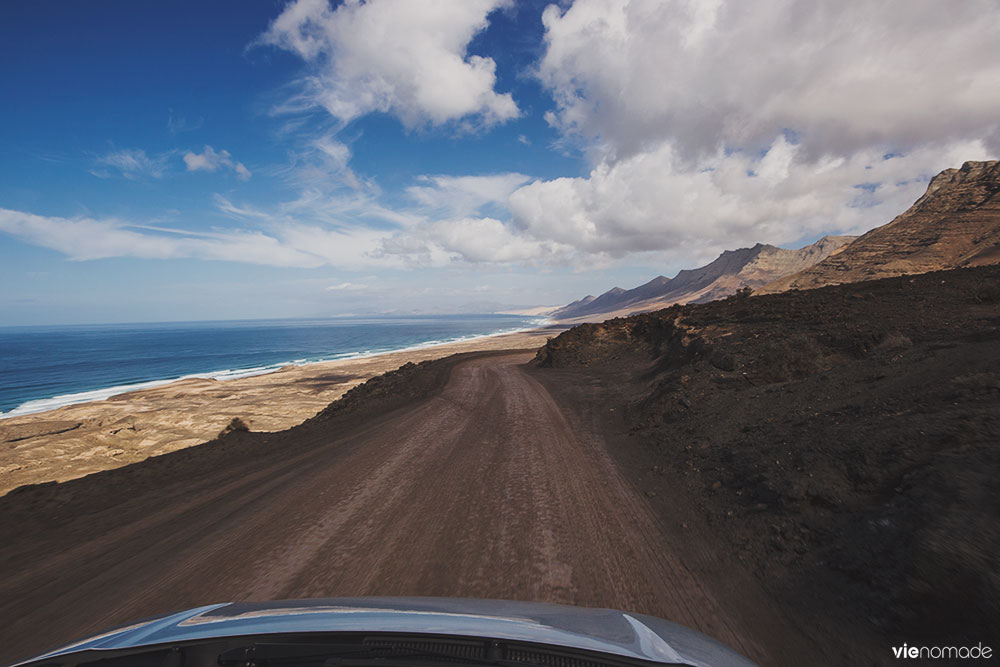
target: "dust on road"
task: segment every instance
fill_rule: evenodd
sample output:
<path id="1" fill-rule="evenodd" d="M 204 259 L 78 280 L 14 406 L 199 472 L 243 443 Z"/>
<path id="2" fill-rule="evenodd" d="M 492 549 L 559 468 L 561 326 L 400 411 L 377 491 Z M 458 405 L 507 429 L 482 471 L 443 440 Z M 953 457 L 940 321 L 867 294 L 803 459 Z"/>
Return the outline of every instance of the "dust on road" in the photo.
<path id="1" fill-rule="evenodd" d="M 792 642 L 776 650 L 774 638 L 786 631 L 787 621 L 770 613 L 763 600 L 754 619 L 739 615 L 725 601 L 734 594 L 696 576 L 685 566 L 640 494 L 621 475 L 598 436 L 574 425 L 543 386 L 522 367 L 532 353 L 469 359 L 455 366 L 444 389 L 428 399 L 342 430 L 314 424 L 273 436 L 264 456 L 255 450 L 210 470 L 174 466 L 171 483 L 108 506 L 76 506 L 74 520 L 55 524 L 52 530 L 29 532 L 0 544 L 0 620 L 4 628 L 3 660 L 19 658 L 121 622 L 213 602 L 363 595 L 417 595 L 519 599 L 617 608 L 660 616 L 702 630 L 766 665 L 798 661 Z M 105 484 L 110 494 L 126 468 L 68 484 Z M 297 440 L 286 456 L 274 455 L 284 438 Z M 757 595 L 749 576 L 741 597 Z"/>

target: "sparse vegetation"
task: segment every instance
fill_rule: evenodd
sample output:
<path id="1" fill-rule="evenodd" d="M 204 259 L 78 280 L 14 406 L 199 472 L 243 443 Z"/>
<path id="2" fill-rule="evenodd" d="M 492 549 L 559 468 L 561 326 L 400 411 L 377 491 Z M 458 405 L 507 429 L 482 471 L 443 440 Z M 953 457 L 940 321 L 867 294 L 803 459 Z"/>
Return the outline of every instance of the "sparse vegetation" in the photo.
<path id="1" fill-rule="evenodd" d="M 221 438 L 234 432 L 249 432 L 251 427 L 242 419 L 238 417 L 234 417 L 219 434 L 218 437 Z"/>

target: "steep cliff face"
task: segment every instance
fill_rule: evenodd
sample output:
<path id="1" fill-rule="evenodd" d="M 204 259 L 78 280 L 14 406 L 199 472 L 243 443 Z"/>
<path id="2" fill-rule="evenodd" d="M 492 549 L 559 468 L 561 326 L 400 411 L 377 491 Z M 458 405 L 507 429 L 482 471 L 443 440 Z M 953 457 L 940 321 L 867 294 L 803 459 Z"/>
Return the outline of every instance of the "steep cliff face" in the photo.
<path id="1" fill-rule="evenodd" d="M 645 284 L 627 291 L 617 287 L 595 298 L 589 296 L 568 305 L 553 314 L 556 318 L 572 321 L 600 320 L 610 317 L 654 310 L 677 303 L 704 302 L 728 296 L 745 287 L 758 288 L 782 276 L 799 271 L 813 265 L 836 252 L 855 238 L 848 236 L 827 236 L 808 246 L 793 250 L 763 244 L 724 252 L 715 261 L 699 268 L 682 270 L 673 279 L 660 276 Z"/>
<path id="2" fill-rule="evenodd" d="M 967 162 L 959 169 L 947 169 L 932 179 L 925 194 L 894 220 L 863 235 L 841 251 L 802 271 L 776 280 L 760 289 L 757 293 L 771 293 L 794 289 L 810 289 L 823 286 L 955 268 L 1000 263 L 1000 161 L 982 162 Z"/>

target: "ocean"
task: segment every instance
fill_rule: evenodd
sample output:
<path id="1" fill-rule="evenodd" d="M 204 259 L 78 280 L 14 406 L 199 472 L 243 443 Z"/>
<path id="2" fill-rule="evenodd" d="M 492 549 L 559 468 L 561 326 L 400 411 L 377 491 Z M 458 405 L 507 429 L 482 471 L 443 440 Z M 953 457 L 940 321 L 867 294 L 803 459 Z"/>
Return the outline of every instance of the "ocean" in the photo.
<path id="1" fill-rule="evenodd" d="M 500 315 L 446 316 L 279 320 L 17 327 L 0 328 L 0 418 L 32 413 L 76 403 L 103 399 L 113 395 L 189 377 L 208 377 L 222 380 L 273 372 L 283 366 L 357 357 L 532 328 L 543 323 L 537 318 Z"/>

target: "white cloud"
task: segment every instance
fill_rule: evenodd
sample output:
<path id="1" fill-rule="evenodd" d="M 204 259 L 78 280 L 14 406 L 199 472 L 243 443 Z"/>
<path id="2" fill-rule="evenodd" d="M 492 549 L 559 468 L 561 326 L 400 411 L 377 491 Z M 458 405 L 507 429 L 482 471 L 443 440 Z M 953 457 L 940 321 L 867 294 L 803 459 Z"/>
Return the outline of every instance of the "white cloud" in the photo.
<path id="1" fill-rule="evenodd" d="M 625 159 L 601 161 L 587 176 L 525 182 L 525 176 L 515 173 L 484 176 L 423 176 L 406 191 L 418 207 L 410 221 L 380 244 L 383 255 L 403 257 L 410 265 L 443 266 L 457 262 L 573 265 L 580 269 L 603 267 L 630 254 L 643 254 L 648 260 L 689 267 L 712 259 L 723 250 L 761 242 L 790 245 L 827 233 L 859 233 L 889 221 L 918 199 L 932 175 L 970 159 L 985 159 L 989 156 L 981 141 L 956 141 L 945 147 L 927 146 L 887 159 L 881 149 L 871 148 L 846 157 L 828 156 L 812 161 L 802 158 L 803 147 L 779 134 L 762 154 L 720 150 L 692 165 L 669 141 Z M 509 221 L 483 211 L 489 205 L 508 210 Z"/>
<path id="2" fill-rule="evenodd" d="M 345 186 L 354 190 L 362 190 L 372 185 L 357 177 L 349 165 L 352 154 L 350 147 L 330 132 L 310 139 L 302 148 L 292 154 L 292 165 L 283 171 L 293 186 L 309 189 L 334 189 Z"/>
<path id="3" fill-rule="evenodd" d="M 511 193 L 531 179 L 527 175 L 516 173 L 499 173 L 501 174 L 466 176 L 448 176 L 444 175 L 422 176 L 417 179 L 422 184 L 408 187 L 405 192 L 417 203 L 433 212 L 445 214 L 452 217 L 469 216 L 489 204 L 505 204 Z"/>
<path id="4" fill-rule="evenodd" d="M 440 221 L 430 225 L 428 237 L 446 251 L 466 261 L 473 262 L 523 262 L 542 259 L 551 254 L 552 249 L 529 238 L 512 233 L 511 229 L 498 220 L 490 218 L 473 219 L 465 218 L 454 220 Z"/>
<path id="5" fill-rule="evenodd" d="M 343 282 L 338 284 L 330 285 L 326 289 L 330 291 L 363 291 L 368 289 L 368 285 L 348 282 Z"/>
<path id="6" fill-rule="evenodd" d="M 267 220 L 270 216 L 268 213 L 252 206 L 244 205 L 237 205 L 222 195 L 215 193 L 214 199 L 217 209 L 222 212 L 235 218 L 260 219 Z"/>
<path id="7" fill-rule="evenodd" d="M 903 152 L 920 145 L 992 136 L 992 151 L 1000 150 L 997 110 L 1000 106 L 1000 58 L 995 57 L 1000 26 L 1000 8 L 994 0 L 955 0 L 943 11 L 938 0 L 841 0 L 833 3 L 810 0 L 774 0 L 766 3 L 729 0 L 576 0 L 567 11 L 553 5 L 544 11 L 545 51 L 536 73 L 553 95 L 557 106 L 548 119 L 559 130 L 591 142 L 600 156 L 628 156 L 670 141 L 679 155 L 689 160 L 714 155 L 721 146 L 751 150 L 766 148 L 777 135 L 789 129 L 799 135 L 802 157 L 813 161 L 825 155 L 848 156 L 876 145 Z"/>
<path id="8" fill-rule="evenodd" d="M 301 190 L 296 199 L 262 209 L 217 196 L 217 209 L 246 228 L 204 234 L 142 227 L 113 219 L 57 218 L 0 210 L 0 229 L 79 260 L 107 257 L 193 257 L 289 266 L 445 266 L 456 263 L 572 264 L 588 268 L 633 254 L 652 254 L 659 261 L 693 266 L 724 249 L 759 242 L 790 244 L 822 234 L 861 232 L 892 219 L 919 197 L 932 174 L 970 159 L 987 159 L 1000 153 L 1000 59 L 992 57 L 1000 27 L 1000 10 L 994 0 L 956 0 L 944 10 L 931 0 L 842 1 L 778 0 L 765 4 L 722 0 L 577 0 L 567 8 L 552 6 L 544 11 L 545 45 L 535 74 L 556 100 L 548 122 L 589 156 L 589 175 L 531 182 L 525 174 L 425 175 L 404 191 L 403 206 L 389 206 L 376 185 L 351 171 L 351 148 L 333 131 L 308 138 L 283 173 Z M 309 64 L 298 96 L 285 106 L 291 109 L 323 108 L 336 119 L 335 130 L 372 111 L 393 114 L 409 128 L 450 123 L 492 125 L 520 114 L 511 95 L 497 92 L 494 60 L 468 54 L 468 45 L 504 0 L 450 0 L 427 4 L 403 0 L 348 0 L 332 9 L 327 0 L 299 0 L 288 4 L 258 41 L 288 50 Z M 151 157 L 140 150 L 120 150 L 98 158 L 96 175 L 158 178 L 164 174 L 170 153 Z M 183 155 L 188 171 L 230 169 L 246 180 L 251 173 L 228 153 L 209 147 Z M 332 291 L 363 289 L 363 285 L 340 283 Z"/>
<path id="9" fill-rule="evenodd" d="M 159 259 L 194 258 L 286 267 L 310 267 L 329 266 L 352 269 L 378 264 L 400 264 L 381 256 L 380 245 L 385 233 L 364 228 L 330 229 L 321 224 L 270 220 L 266 229 L 230 229 L 206 232 L 148 227 L 115 219 L 71 218 L 51 217 L 0 208 L 0 230 L 29 243 L 58 251 L 72 260 L 80 261 L 119 257 Z"/>
<path id="10" fill-rule="evenodd" d="M 629 253 L 656 251 L 677 262 L 689 258 L 709 259 L 722 250 L 761 242 L 787 244 L 824 233 L 858 233 L 892 220 L 923 193 L 929 178 L 944 168 L 961 165 L 967 159 L 987 159 L 986 150 L 979 141 L 956 142 L 945 148 L 927 147 L 887 160 L 878 149 L 859 151 L 847 158 L 829 156 L 809 163 L 800 159 L 801 148 L 779 135 L 763 157 L 722 151 L 692 167 L 669 143 L 614 163 L 602 162 L 588 176 L 534 182 L 515 191 L 508 202 L 516 225 L 528 237 L 575 247 L 582 262 L 586 256 L 621 257 Z"/>
<path id="11" fill-rule="evenodd" d="M 161 178 L 166 171 L 171 152 L 150 156 L 142 149 L 117 149 L 99 157 L 95 161 L 95 166 L 90 173 L 101 178 L 108 178 L 114 175 L 119 175 L 132 180 L 143 178 Z"/>
<path id="12" fill-rule="evenodd" d="M 387 257 L 397 255 L 407 259 L 410 263 L 425 266 L 444 266 L 455 262 L 536 264 L 558 261 L 568 255 L 571 250 L 570 246 L 550 241 L 539 241 L 528 235 L 520 233 L 501 221 L 493 218 L 460 218 L 429 222 L 414 229 L 405 231 L 383 241 L 382 250 Z"/>
<path id="13" fill-rule="evenodd" d="M 506 263 L 535 264 L 564 261 L 573 248 L 565 244 L 536 239 L 511 225 L 487 214 L 490 209 L 505 210 L 511 194 L 528 181 L 530 177 L 517 173 L 501 173 L 487 175 L 465 176 L 430 175 L 418 177 L 418 184 L 409 187 L 405 190 L 416 206 L 407 225 L 382 241 L 382 255 L 403 257 L 411 266 L 443 266 L 454 263 Z"/>
<path id="14" fill-rule="evenodd" d="M 310 220 L 337 228 L 345 228 L 360 224 L 367 225 L 374 228 L 389 229 L 412 226 L 424 221 L 425 217 L 417 213 L 388 207 L 380 203 L 376 195 L 365 190 L 331 194 L 319 189 L 308 189 L 301 192 L 297 198 L 277 205 L 273 213 L 263 213 L 267 216 L 287 221 Z"/>
<path id="15" fill-rule="evenodd" d="M 332 10 L 326 0 L 298 0 L 288 5 L 257 41 L 293 52 L 312 65 L 300 97 L 286 105 L 286 110 L 321 106 L 343 124 L 373 111 L 395 114 L 408 128 L 476 117 L 487 126 L 517 117 L 520 111 L 509 93 L 496 93 L 495 62 L 490 58 L 467 54 L 467 47 L 472 38 L 486 27 L 489 13 L 509 0 L 440 0 L 429 4 L 405 0 L 349 0 Z"/>
<path id="16" fill-rule="evenodd" d="M 328 160 L 328 167 L 335 171 L 341 171 L 346 170 L 351 156 L 351 152 L 347 145 L 337 140 L 332 135 L 326 135 L 317 139 L 313 142 L 313 146 Z"/>
<path id="17" fill-rule="evenodd" d="M 241 180 L 248 180 L 252 174 L 241 162 L 235 161 L 227 150 L 215 151 L 212 146 L 206 145 L 200 154 L 189 151 L 183 156 L 188 171 L 216 171 L 223 167 L 232 169 Z"/>
<path id="18" fill-rule="evenodd" d="M 568 140 L 580 143 L 593 165 L 589 175 L 532 182 L 513 191 L 507 200 L 511 219 L 493 239 L 521 248 L 508 256 L 574 262 L 579 268 L 636 253 L 653 253 L 663 261 L 693 265 L 724 249 L 760 242 L 791 244 L 824 233 L 858 233 L 893 219 L 923 193 L 928 179 L 942 169 L 1000 153 L 1000 59 L 983 56 L 994 51 L 1000 28 L 1000 8 L 991 0 L 961 0 L 942 13 L 939 3 L 923 0 L 816 2 L 809 0 L 777 0 L 766 4 L 719 0 L 577 0 L 567 9 L 552 5 L 544 11 L 545 51 L 537 67 L 537 77 L 552 93 L 557 106 L 546 118 Z M 469 259 L 506 256 L 466 247 L 454 228 L 427 227 L 431 239 Z M 481 225 L 496 232 L 500 223 L 484 214 Z"/>
<path id="19" fill-rule="evenodd" d="M 612 163 L 603 161 L 586 176 L 534 182 L 515 189 L 507 199 L 510 221 L 482 215 L 432 216 L 402 229 L 381 241 L 382 255 L 403 257 L 411 266 L 444 266 L 455 263 L 509 263 L 527 265 L 572 265 L 579 269 L 603 268 L 624 257 L 640 253 L 648 260 L 675 266 L 695 266 L 713 259 L 722 251 L 761 242 L 791 245 L 828 233 L 861 233 L 898 215 L 923 193 L 928 179 L 939 171 L 969 159 L 986 159 L 986 151 L 980 141 L 957 142 L 944 149 L 928 147 L 888 159 L 878 150 L 862 151 L 848 158 L 830 157 L 810 163 L 799 160 L 800 147 L 779 136 L 763 156 L 721 152 L 692 167 L 666 142 L 654 150 Z M 457 185 L 462 179 L 428 179 L 416 198 L 429 205 L 466 195 Z M 459 205 L 454 210 L 468 210 L 475 205 Z M 449 212 L 446 205 L 433 210 Z"/>
<path id="20" fill-rule="evenodd" d="M 988 56 L 1000 31 L 1000 11 L 992 0 L 959 0 L 945 12 L 931 0 L 844 1 L 779 0 L 766 4 L 718 0 L 577 0 L 567 10 L 553 5 L 544 11 L 545 45 L 536 73 L 557 102 L 547 120 L 569 140 L 579 142 L 592 162 L 589 175 L 528 183 L 525 175 L 425 176 L 405 191 L 414 207 L 393 211 L 377 204 L 377 195 L 358 193 L 359 204 L 397 227 L 384 235 L 377 252 L 415 264 L 442 266 L 452 263 L 572 263 L 579 267 L 599 266 L 634 253 L 688 266 L 710 259 L 721 250 L 761 242 L 791 244 L 825 233 L 859 233 L 890 220 L 917 199 L 935 172 L 1000 152 L 1000 60 Z M 301 0 L 287 8 L 263 38 L 316 65 L 302 104 L 320 104 L 343 123 L 373 110 L 394 113 L 409 126 L 444 122 L 477 113 L 489 122 L 488 100 L 497 101 L 492 70 L 474 86 L 457 84 L 452 74 L 471 64 L 464 50 L 497 2 L 460 3 L 461 11 L 448 17 L 412 3 L 350 2 L 332 11 L 325 1 Z M 351 151 L 331 137 L 322 171 L 346 170 Z M 448 89 L 425 88 L 430 73 L 440 74 Z M 328 199 L 306 194 L 306 209 Z"/>
<path id="21" fill-rule="evenodd" d="M 367 188 L 333 194 L 315 188 L 304 190 L 299 197 L 268 210 L 233 202 L 220 194 L 215 196 L 217 208 L 226 215 L 256 224 L 266 221 L 285 230 L 293 228 L 302 220 L 313 221 L 317 226 L 344 231 L 367 229 L 367 238 L 374 239 L 374 245 L 365 260 L 398 266 L 444 266 L 459 262 L 540 262 L 565 254 L 568 249 L 558 244 L 539 242 L 523 236 L 508 224 L 485 216 L 483 212 L 493 206 L 504 208 L 511 193 L 530 179 L 526 175 L 515 173 L 496 174 L 469 176 L 432 175 L 417 177 L 417 184 L 405 189 L 412 206 L 393 208 L 380 202 L 377 191 Z M 295 236 L 296 247 L 320 249 L 324 239 L 306 239 Z M 284 238 L 291 239 L 286 230 Z"/>

